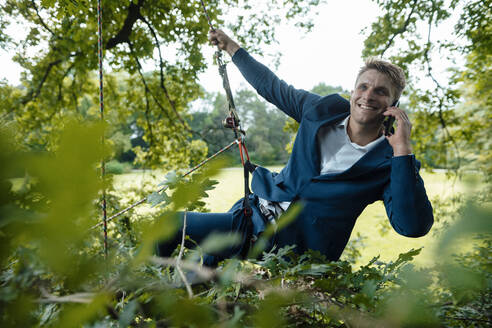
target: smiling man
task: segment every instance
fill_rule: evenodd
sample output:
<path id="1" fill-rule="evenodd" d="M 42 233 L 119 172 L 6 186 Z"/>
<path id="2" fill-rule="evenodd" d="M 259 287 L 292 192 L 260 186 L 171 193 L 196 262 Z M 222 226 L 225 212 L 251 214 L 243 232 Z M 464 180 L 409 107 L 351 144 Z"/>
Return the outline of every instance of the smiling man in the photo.
<path id="1" fill-rule="evenodd" d="M 357 218 L 367 205 L 379 200 L 383 201 L 391 225 L 400 234 L 410 237 L 424 236 L 433 224 L 432 207 L 427 197 L 423 182 L 418 172 L 420 165 L 412 153 L 410 137 L 411 133 L 411 124 L 405 112 L 392 104 L 396 105 L 405 85 L 405 77 L 400 67 L 384 61 L 374 59 L 367 61 L 358 74 L 350 102 L 335 93 L 324 97 L 303 90 L 297 89 L 281 80 L 265 66 L 258 62 L 221 30 L 210 31 L 210 40 L 231 55 L 233 61 L 248 82 L 267 100 L 299 123 L 299 127 L 290 158 L 286 166 L 278 173 L 259 166 L 253 172 L 251 201 L 252 205 L 253 240 L 264 231 L 267 224 L 271 224 L 293 203 L 299 203 L 303 205 L 300 213 L 290 225 L 279 231 L 270 241 L 269 247 L 276 246 L 296 245 L 295 249 L 299 254 L 309 249 L 320 251 L 330 260 L 337 260 L 345 248 Z M 242 243 L 219 254 L 213 254 L 205 260 L 206 264 L 213 265 L 223 258 L 243 254 L 250 242 L 240 200 L 226 213 L 187 213 L 187 234 L 198 243 L 212 232 L 240 232 L 243 236 Z M 384 136 L 383 120 L 388 116 L 394 117 L 397 125 L 396 130 Z M 178 237 L 173 241 L 160 244 L 159 255 L 169 255 L 179 241 Z"/>
<path id="2" fill-rule="evenodd" d="M 393 148 L 395 156 L 408 155 L 412 153 L 410 140 L 411 124 L 405 112 L 389 103 L 396 104 L 405 86 L 405 81 L 404 72 L 397 66 L 384 61 L 372 58 L 367 61 L 360 71 L 357 77 L 354 90 L 351 95 L 348 133 L 352 142 L 361 145 L 365 145 L 381 136 L 382 122 L 385 116 L 394 116 L 399 124 L 399 130 L 397 134 L 388 133 L 388 141 Z"/>

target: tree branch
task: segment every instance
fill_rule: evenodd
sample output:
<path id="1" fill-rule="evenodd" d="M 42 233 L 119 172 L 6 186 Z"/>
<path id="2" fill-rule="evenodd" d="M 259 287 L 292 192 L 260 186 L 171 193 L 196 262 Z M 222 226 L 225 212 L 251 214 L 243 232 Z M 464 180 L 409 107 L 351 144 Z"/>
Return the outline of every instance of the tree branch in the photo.
<path id="1" fill-rule="evenodd" d="M 185 128 L 191 133 L 199 137 L 208 143 L 208 142 L 202 134 L 190 128 L 186 123 L 177 110 L 175 103 L 171 98 L 169 93 L 165 85 L 164 70 L 164 63 L 163 59 L 159 40 L 155 31 L 149 21 L 144 17 L 140 14 L 140 19 L 146 24 L 152 35 L 154 39 L 155 45 L 158 51 L 159 57 L 160 79 L 160 87 L 163 91 L 168 102 L 178 119 Z"/>
<path id="2" fill-rule="evenodd" d="M 44 21 L 40 15 L 38 8 L 34 0 L 31 0 L 32 5 L 35 11 L 41 25 L 54 37 L 61 40 L 62 38 L 55 34 L 48 26 Z"/>
<path id="3" fill-rule="evenodd" d="M 187 262 L 181 262 L 180 265 L 181 268 L 192 271 L 198 275 L 203 281 L 207 281 L 216 279 L 218 275 L 216 271 L 207 267 L 197 265 L 197 263 L 193 262 L 185 261 Z M 153 256 L 149 258 L 151 262 L 158 265 L 167 266 L 171 266 L 175 267 L 177 262 L 175 258 L 169 258 Z"/>
<path id="4" fill-rule="evenodd" d="M 58 296 L 50 294 L 42 288 L 40 289 L 43 298 L 37 301 L 40 303 L 82 303 L 86 304 L 91 303 L 96 293 L 77 293 L 69 295 L 62 296 Z"/>
<path id="5" fill-rule="evenodd" d="M 149 91 L 147 87 L 145 87 L 145 94 L 146 108 L 145 115 L 147 126 L 149 130 L 150 138 L 150 145 L 151 145 L 155 144 L 155 141 L 153 133 L 151 124 L 149 119 L 150 109 L 150 105 L 148 95 Z"/>
<path id="6" fill-rule="evenodd" d="M 129 46 L 131 55 L 132 55 L 137 64 L 137 70 L 140 76 L 146 92 L 150 93 L 150 94 L 158 106 L 162 113 L 166 115 L 167 118 L 171 124 L 172 125 L 177 128 L 176 125 L 173 120 L 154 94 L 151 91 L 143 74 L 142 70 L 142 66 L 138 58 L 135 54 L 131 41 L 126 42 Z"/>
<path id="7" fill-rule="evenodd" d="M 63 98 L 62 97 L 62 93 L 63 81 L 67 76 L 73 68 L 76 65 L 73 63 L 65 70 L 64 74 L 61 77 L 58 84 L 58 101 L 60 101 L 61 102 Z M 73 90 L 74 82 L 75 84 L 75 79 L 72 79 L 71 90 Z M 78 110 L 76 106 L 76 110 L 78 113 Z M 63 107 L 63 102 L 62 105 Z M 73 92 L 72 93 L 73 95 Z"/>
<path id="8" fill-rule="evenodd" d="M 182 280 L 186 287 L 186 289 L 188 293 L 189 298 L 193 298 L 193 292 L 191 288 L 191 286 L 183 272 L 181 268 L 181 263 L 182 257 L 184 253 L 184 246 L 186 231 L 186 225 L 187 213 L 185 210 L 183 221 L 182 236 L 179 254 L 176 261 L 176 269 L 178 272 Z"/>
<path id="9" fill-rule="evenodd" d="M 111 49 L 122 43 L 126 43 L 130 42 L 130 36 L 132 32 L 134 25 L 138 19 L 141 19 L 140 9 L 144 2 L 144 0 L 140 0 L 135 4 L 131 1 L 128 8 L 128 14 L 124 22 L 123 26 L 117 34 L 113 37 L 108 40 L 106 44 L 105 49 Z"/>
<path id="10" fill-rule="evenodd" d="M 171 99 L 167 89 L 165 86 L 164 81 L 164 75 L 163 71 L 164 65 L 161 50 L 159 41 L 157 37 L 157 35 L 149 22 L 142 16 L 140 16 L 142 21 L 146 24 L 154 38 L 156 49 L 157 47 L 159 55 L 160 79 L 160 86 L 164 93 L 171 107 L 178 118 L 183 125 L 185 125 L 185 123 L 178 112 L 175 105 L 175 102 Z"/>
<path id="11" fill-rule="evenodd" d="M 445 88 L 437 81 L 432 72 L 432 68 L 430 62 L 429 54 L 431 47 L 431 33 L 435 7 L 435 3 L 433 2 L 432 12 L 428 24 L 428 29 L 426 47 L 424 53 L 424 59 L 426 64 L 427 70 L 427 74 L 432 80 L 436 86 L 436 88 L 444 94 L 439 98 L 438 115 L 440 123 L 447 136 L 453 145 L 456 151 L 457 164 L 455 170 L 458 170 L 461 165 L 460 153 L 458 145 L 447 127 L 447 124 L 443 116 L 443 109 L 445 93 Z"/>
<path id="12" fill-rule="evenodd" d="M 141 16 L 140 19 L 146 24 L 150 31 L 154 39 L 157 50 L 159 54 L 159 66 L 160 86 L 163 91 L 166 98 L 178 119 L 188 131 L 195 135 L 199 137 L 207 143 L 210 143 L 204 138 L 203 134 L 190 128 L 183 118 L 181 116 L 176 108 L 176 103 L 171 98 L 164 83 L 164 60 L 162 59 L 161 46 L 157 34 L 150 23 L 145 17 Z"/>
<path id="13" fill-rule="evenodd" d="M 195 283 L 213 281 L 217 280 L 220 274 L 217 270 L 204 266 L 197 265 L 197 262 L 183 261 L 180 263 L 180 267 L 186 270 L 194 272 L 202 280 L 192 282 Z M 245 286 L 250 286 L 258 289 L 262 289 L 269 288 L 268 284 L 269 280 L 255 278 L 253 275 L 238 272 L 232 279 L 236 282 L 241 284 Z M 148 261 L 158 265 L 176 267 L 178 261 L 174 258 L 151 256 Z"/>
<path id="14" fill-rule="evenodd" d="M 57 60 L 49 63 L 42 78 L 40 82 L 35 90 L 31 89 L 21 102 L 22 105 L 24 105 L 38 97 L 41 91 L 43 84 L 46 82 L 47 78 L 53 67 L 63 62 L 60 58 Z"/>
<path id="15" fill-rule="evenodd" d="M 382 51 L 381 53 L 381 57 L 383 56 L 385 52 L 389 49 L 397 35 L 403 34 L 407 30 L 409 23 L 410 25 L 410 20 L 414 12 L 415 8 L 417 4 L 417 0 L 414 0 L 412 4 L 411 10 L 404 24 L 400 29 L 396 30 L 389 40 L 385 47 Z"/>

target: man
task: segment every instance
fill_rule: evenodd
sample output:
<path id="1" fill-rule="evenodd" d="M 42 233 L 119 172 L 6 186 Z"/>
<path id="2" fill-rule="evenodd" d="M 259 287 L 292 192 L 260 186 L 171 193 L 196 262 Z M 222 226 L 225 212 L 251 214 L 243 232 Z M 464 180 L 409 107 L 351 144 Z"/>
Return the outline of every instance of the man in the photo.
<path id="1" fill-rule="evenodd" d="M 210 31 L 209 40 L 228 53 L 247 81 L 268 101 L 300 123 L 292 153 L 287 164 L 280 173 L 273 173 L 262 167 L 257 167 L 253 174 L 252 184 L 253 198 L 253 235 L 257 236 L 264 230 L 269 218 L 279 216 L 293 202 L 299 202 L 304 206 L 295 221 L 275 235 L 273 242 L 279 247 L 296 244 L 296 252 L 302 253 L 308 249 L 320 251 L 330 260 L 338 260 L 348 241 L 356 219 L 367 205 L 378 200 L 383 200 L 390 223 L 398 233 L 410 237 L 424 236 L 433 224 L 432 208 L 426 194 L 423 182 L 418 172 L 420 166 L 412 153 L 410 137 L 412 125 L 404 111 L 395 106 L 405 85 L 403 70 L 395 65 L 379 60 L 369 60 L 361 70 L 357 78 L 350 102 L 336 94 L 324 97 L 294 88 L 278 78 L 267 68 L 258 62 L 221 30 Z M 206 259 L 206 263 L 212 265 L 224 258 L 240 254 L 249 242 L 244 236 L 246 224 L 241 208 L 242 201 L 238 201 L 228 213 L 214 214 L 187 213 L 187 234 L 198 242 L 212 232 L 227 232 L 234 231 L 244 234 L 241 245 Z M 386 116 L 395 117 L 397 130 L 384 137 L 383 121 Z M 161 244 L 159 248 L 159 255 L 168 255 L 179 239 Z"/>

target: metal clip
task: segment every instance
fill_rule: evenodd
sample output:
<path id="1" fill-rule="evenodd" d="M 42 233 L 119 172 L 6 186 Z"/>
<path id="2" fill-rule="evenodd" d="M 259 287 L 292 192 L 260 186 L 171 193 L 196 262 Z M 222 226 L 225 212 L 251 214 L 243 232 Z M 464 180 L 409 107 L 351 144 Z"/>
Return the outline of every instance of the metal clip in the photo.
<path id="1" fill-rule="evenodd" d="M 227 116 L 223 121 L 223 125 L 225 128 L 229 128 L 234 129 L 238 127 L 239 126 L 239 122 L 235 117 Z"/>

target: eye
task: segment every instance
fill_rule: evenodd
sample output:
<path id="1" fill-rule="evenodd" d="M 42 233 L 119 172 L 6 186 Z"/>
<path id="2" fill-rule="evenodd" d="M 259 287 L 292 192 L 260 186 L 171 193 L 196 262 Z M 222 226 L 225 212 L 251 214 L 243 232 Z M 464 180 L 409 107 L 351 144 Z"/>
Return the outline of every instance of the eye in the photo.
<path id="1" fill-rule="evenodd" d="M 388 89 L 387 91 L 385 88 L 380 88 L 382 89 L 377 89 L 376 92 L 378 95 L 387 96 L 389 95 Z"/>
<path id="2" fill-rule="evenodd" d="M 366 90 L 367 88 L 368 87 L 364 84 L 362 84 L 358 86 L 358 89 L 361 90 Z"/>

